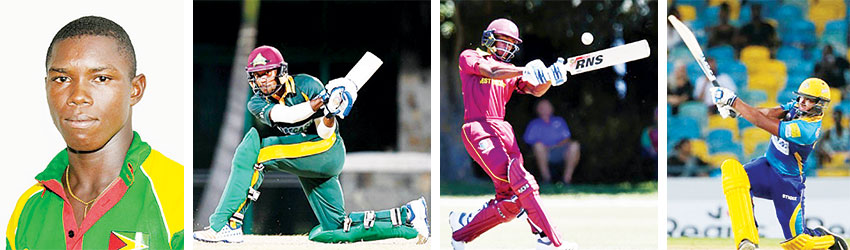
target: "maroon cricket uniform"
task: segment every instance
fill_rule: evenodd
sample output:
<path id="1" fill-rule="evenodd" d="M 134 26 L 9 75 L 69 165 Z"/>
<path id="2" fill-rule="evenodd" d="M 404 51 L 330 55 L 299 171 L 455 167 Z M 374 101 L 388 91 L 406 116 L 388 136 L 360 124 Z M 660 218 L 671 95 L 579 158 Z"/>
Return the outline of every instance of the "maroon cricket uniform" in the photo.
<path id="1" fill-rule="evenodd" d="M 513 65 L 495 59 L 492 55 L 484 51 L 468 49 L 462 52 L 459 59 L 459 66 L 464 104 L 464 124 L 462 128 L 463 143 L 468 153 L 488 174 L 493 181 L 496 193 L 495 199 L 490 200 L 485 207 L 463 219 L 468 221 L 465 227 L 453 232 L 453 240 L 467 242 L 473 240 L 483 233 L 499 224 L 512 220 L 524 209 L 528 212 L 529 221 L 534 233 L 542 232 L 549 236 L 555 246 L 561 245 L 558 234 L 550 224 L 538 202 L 538 186 L 533 177 L 522 167 L 523 159 L 513 132 L 512 126 L 504 120 L 506 105 L 514 91 L 522 93 L 529 83 L 518 77 L 500 80 L 482 76 L 478 68 L 483 65 Z"/>

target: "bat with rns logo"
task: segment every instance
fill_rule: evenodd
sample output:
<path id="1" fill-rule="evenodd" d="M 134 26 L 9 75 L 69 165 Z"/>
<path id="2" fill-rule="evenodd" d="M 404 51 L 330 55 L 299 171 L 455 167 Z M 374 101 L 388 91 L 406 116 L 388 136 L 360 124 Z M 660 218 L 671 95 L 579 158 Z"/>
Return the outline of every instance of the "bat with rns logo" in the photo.
<path id="1" fill-rule="evenodd" d="M 573 57 L 568 58 L 567 63 L 567 71 L 573 75 L 604 68 L 611 66 L 628 62 L 645 58 L 650 55 L 650 48 L 646 40 L 642 40 L 634 42 Z"/>

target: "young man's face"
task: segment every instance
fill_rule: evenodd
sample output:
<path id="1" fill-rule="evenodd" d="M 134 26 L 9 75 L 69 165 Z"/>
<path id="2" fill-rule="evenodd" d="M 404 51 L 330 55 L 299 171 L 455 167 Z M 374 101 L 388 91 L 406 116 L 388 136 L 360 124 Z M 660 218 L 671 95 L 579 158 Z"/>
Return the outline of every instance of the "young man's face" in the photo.
<path id="1" fill-rule="evenodd" d="M 495 37 L 498 39 L 507 41 L 513 44 L 506 43 L 498 40 L 494 43 L 494 47 L 504 49 L 508 51 L 513 51 L 517 46 L 515 45 L 519 42 L 517 40 L 511 37 L 498 34 L 495 34 Z M 496 52 L 499 56 L 503 56 L 503 55 L 508 52 L 497 50 Z"/>
<path id="2" fill-rule="evenodd" d="M 804 98 L 800 98 L 800 100 L 798 104 L 799 105 L 798 108 L 802 111 L 808 111 L 812 109 L 812 107 L 814 107 L 816 103 L 816 100 L 808 98 L 802 97 Z"/>
<path id="3" fill-rule="evenodd" d="M 277 70 L 273 69 L 271 70 L 252 72 L 255 79 L 257 86 L 263 94 L 271 95 L 276 90 L 278 83 L 276 82 L 277 74 Z"/>
<path id="4" fill-rule="evenodd" d="M 84 35 L 65 39 L 54 44 L 52 57 L 48 59 L 45 86 L 49 108 L 53 122 L 69 147 L 78 151 L 90 151 L 99 149 L 131 120 L 131 106 L 140 101 L 145 85 L 144 75 L 135 76 L 131 75 L 131 66 L 128 56 L 119 51 L 118 42 L 111 37 Z"/>

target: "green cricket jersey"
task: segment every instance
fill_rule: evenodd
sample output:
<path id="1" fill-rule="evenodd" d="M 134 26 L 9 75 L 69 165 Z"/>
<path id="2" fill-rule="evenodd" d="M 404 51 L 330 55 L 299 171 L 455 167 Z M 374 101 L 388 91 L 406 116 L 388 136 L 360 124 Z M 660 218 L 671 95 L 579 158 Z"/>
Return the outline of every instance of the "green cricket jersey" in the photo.
<path id="1" fill-rule="evenodd" d="M 324 87 L 322 83 L 314 77 L 306 74 L 299 74 L 287 78 L 284 84 L 285 92 L 278 103 L 273 103 L 257 94 L 253 95 L 247 103 L 248 109 L 255 119 L 254 127 L 262 140 L 262 148 L 257 162 L 263 162 L 270 159 L 281 158 L 294 158 L 312 155 L 324 152 L 330 149 L 339 138 L 338 130 L 329 138 L 323 139 L 318 135 L 314 119 L 323 116 L 323 111 L 320 109 L 307 119 L 293 123 L 272 122 L 268 114 L 275 105 L 284 105 L 291 106 L 310 101 L 323 93 Z"/>
<path id="2" fill-rule="evenodd" d="M 61 179 L 69 163 L 67 153 L 64 149 L 52 159 L 45 170 L 36 176 L 38 183 L 26 191 L 17 202 L 6 232 L 6 249 L 183 249 L 184 242 L 183 219 L 183 166 L 167 158 L 141 140 L 136 132 L 125 159 L 120 175 L 92 205 L 81 224 L 77 225 L 65 189 L 62 185 Z"/>

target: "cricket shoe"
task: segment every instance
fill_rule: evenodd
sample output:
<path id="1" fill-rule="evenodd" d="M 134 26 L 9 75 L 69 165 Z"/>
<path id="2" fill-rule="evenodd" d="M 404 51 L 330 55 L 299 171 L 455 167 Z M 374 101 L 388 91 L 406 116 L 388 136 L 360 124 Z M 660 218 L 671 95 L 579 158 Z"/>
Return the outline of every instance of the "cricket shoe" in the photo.
<path id="1" fill-rule="evenodd" d="M 738 250 L 753 250 L 757 249 L 757 246 L 752 242 L 749 240 L 745 239 L 741 241 L 738 246 Z"/>
<path id="2" fill-rule="evenodd" d="M 220 231 L 216 232 L 212 228 L 208 227 L 201 231 L 197 231 L 193 233 L 193 238 L 199 241 L 213 243 L 221 242 L 230 243 L 240 243 L 244 241 L 242 229 L 242 225 L 237 225 L 237 228 L 233 228 L 229 225 L 225 225 Z"/>
<path id="3" fill-rule="evenodd" d="M 813 231 L 815 231 L 821 234 L 822 235 L 831 235 L 835 238 L 835 243 L 828 249 L 830 250 L 848 250 L 848 246 L 847 243 L 843 237 L 828 230 L 824 227 L 822 226 L 818 226 L 813 229 Z"/>
<path id="4" fill-rule="evenodd" d="M 408 219 L 408 223 L 412 225 L 414 229 L 419 233 L 418 237 L 417 244 L 425 244 L 430 237 L 430 227 L 427 216 L 427 205 L 424 197 L 419 197 L 421 198 L 408 202 L 405 206 L 409 212 Z"/>
<path id="5" fill-rule="evenodd" d="M 563 240 L 561 246 L 557 247 L 553 245 L 549 238 L 541 234 L 542 237 L 538 238 L 537 242 L 537 246 L 536 249 L 539 250 L 576 250 L 578 249 L 578 245 L 576 243 L 570 242 Z"/>
<path id="6" fill-rule="evenodd" d="M 449 222 L 452 233 L 460 229 L 465 226 L 468 222 L 467 218 L 468 214 L 463 212 L 459 212 L 451 211 L 449 214 Z M 450 235 L 451 245 L 454 250 L 463 250 L 465 247 L 465 242 L 454 240 Z"/>

